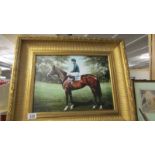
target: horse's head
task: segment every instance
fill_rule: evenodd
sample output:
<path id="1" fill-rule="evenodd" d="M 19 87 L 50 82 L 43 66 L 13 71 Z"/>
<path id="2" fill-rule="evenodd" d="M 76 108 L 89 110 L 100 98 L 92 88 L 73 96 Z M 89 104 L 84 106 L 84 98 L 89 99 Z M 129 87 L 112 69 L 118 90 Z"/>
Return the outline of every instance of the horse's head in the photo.
<path id="1" fill-rule="evenodd" d="M 53 65 L 52 69 L 47 73 L 47 77 L 51 77 L 52 75 L 56 75 L 57 74 L 56 71 L 56 67 Z"/>

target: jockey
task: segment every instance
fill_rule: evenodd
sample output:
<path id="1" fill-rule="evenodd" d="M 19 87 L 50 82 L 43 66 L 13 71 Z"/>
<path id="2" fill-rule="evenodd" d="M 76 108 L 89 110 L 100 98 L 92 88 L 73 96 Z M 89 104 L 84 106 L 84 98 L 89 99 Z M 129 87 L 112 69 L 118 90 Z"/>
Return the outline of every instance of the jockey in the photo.
<path id="1" fill-rule="evenodd" d="M 76 63 L 76 59 L 72 58 L 71 60 L 73 64 L 73 68 L 71 72 L 67 74 L 69 75 L 68 76 L 75 80 L 78 80 L 80 75 L 80 70 L 78 64 Z"/>

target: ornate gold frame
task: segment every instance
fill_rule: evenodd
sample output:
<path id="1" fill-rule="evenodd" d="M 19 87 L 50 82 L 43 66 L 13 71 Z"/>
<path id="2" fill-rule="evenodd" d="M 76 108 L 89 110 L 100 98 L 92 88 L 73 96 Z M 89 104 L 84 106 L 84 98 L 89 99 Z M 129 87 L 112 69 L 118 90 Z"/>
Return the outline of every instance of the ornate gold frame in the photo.
<path id="1" fill-rule="evenodd" d="M 35 55 L 89 55 L 93 56 L 98 55 L 108 55 L 109 61 L 110 70 L 112 86 L 113 97 L 114 103 L 114 110 L 109 110 L 85 112 L 59 112 L 37 113 L 37 120 L 135 120 L 135 106 L 133 100 L 133 95 L 131 90 L 131 86 L 129 78 L 129 73 L 127 61 L 126 56 L 124 50 L 124 42 L 120 40 L 109 40 L 93 38 L 77 37 L 64 37 L 58 36 L 50 37 L 40 36 L 26 35 L 22 35 L 18 37 L 17 42 L 15 53 L 15 60 L 13 68 L 11 84 L 10 88 L 9 101 L 9 108 L 7 118 L 7 120 L 27 120 L 27 114 L 31 112 L 33 92 L 34 80 L 34 74 Z"/>
<path id="2" fill-rule="evenodd" d="M 149 41 L 149 47 L 150 61 L 149 65 L 150 71 L 150 78 L 151 80 L 155 80 L 155 66 L 154 68 L 155 64 L 155 60 L 154 62 L 155 56 L 155 34 L 150 34 L 148 35 Z"/>

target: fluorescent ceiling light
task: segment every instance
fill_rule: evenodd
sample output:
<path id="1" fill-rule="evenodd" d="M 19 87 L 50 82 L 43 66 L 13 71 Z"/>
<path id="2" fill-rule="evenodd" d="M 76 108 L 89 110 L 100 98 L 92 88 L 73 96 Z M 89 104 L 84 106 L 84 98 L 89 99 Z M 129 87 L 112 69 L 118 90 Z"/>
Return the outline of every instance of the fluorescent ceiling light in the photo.
<path id="1" fill-rule="evenodd" d="M 4 76 L 0 76 L 1 81 L 2 80 L 5 80 L 7 78 Z"/>
<path id="2" fill-rule="evenodd" d="M 3 54 L 5 55 L 0 55 L 0 58 L 13 59 L 14 57 L 14 55 L 12 54 Z"/>
<path id="3" fill-rule="evenodd" d="M 5 63 L 12 64 L 13 64 L 13 59 L 9 59 L 1 57 L 0 56 L 0 61 Z"/>
<path id="4" fill-rule="evenodd" d="M 130 64 L 129 62 L 129 67 L 132 67 L 136 65 L 137 64 Z"/>
<path id="5" fill-rule="evenodd" d="M 0 68 L 2 71 L 5 70 L 11 70 L 9 69 L 11 68 L 5 67 L 0 66 Z"/>
<path id="6" fill-rule="evenodd" d="M 150 57 L 149 53 L 146 53 L 141 55 L 138 57 L 141 59 L 149 59 Z"/>

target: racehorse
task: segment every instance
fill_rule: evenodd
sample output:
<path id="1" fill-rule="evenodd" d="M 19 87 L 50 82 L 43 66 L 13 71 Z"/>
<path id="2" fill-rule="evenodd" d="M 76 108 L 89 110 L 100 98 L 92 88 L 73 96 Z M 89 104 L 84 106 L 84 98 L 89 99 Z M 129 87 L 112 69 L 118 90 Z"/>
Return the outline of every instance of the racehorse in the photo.
<path id="1" fill-rule="evenodd" d="M 72 95 L 72 90 L 75 90 L 80 89 L 86 86 L 89 86 L 91 90 L 94 97 L 94 100 L 95 102 L 92 108 L 95 109 L 96 109 L 97 105 L 99 105 L 99 109 L 102 109 L 101 98 L 102 94 L 101 90 L 100 83 L 97 77 L 93 75 L 89 74 L 81 75 L 81 79 L 78 81 L 74 81 L 70 82 L 68 79 L 69 76 L 66 74 L 68 73 L 59 68 L 55 66 L 54 65 L 47 75 L 47 77 L 52 77 L 52 75 L 57 75 L 62 84 L 63 89 L 65 90 L 66 100 L 66 105 L 64 109 L 64 111 L 67 111 L 69 107 L 69 96 L 70 98 L 70 103 L 71 101 L 70 109 L 71 111 L 74 107 Z M 99 102 L 98 104 L 97 100 L 98 98 Z"/>

